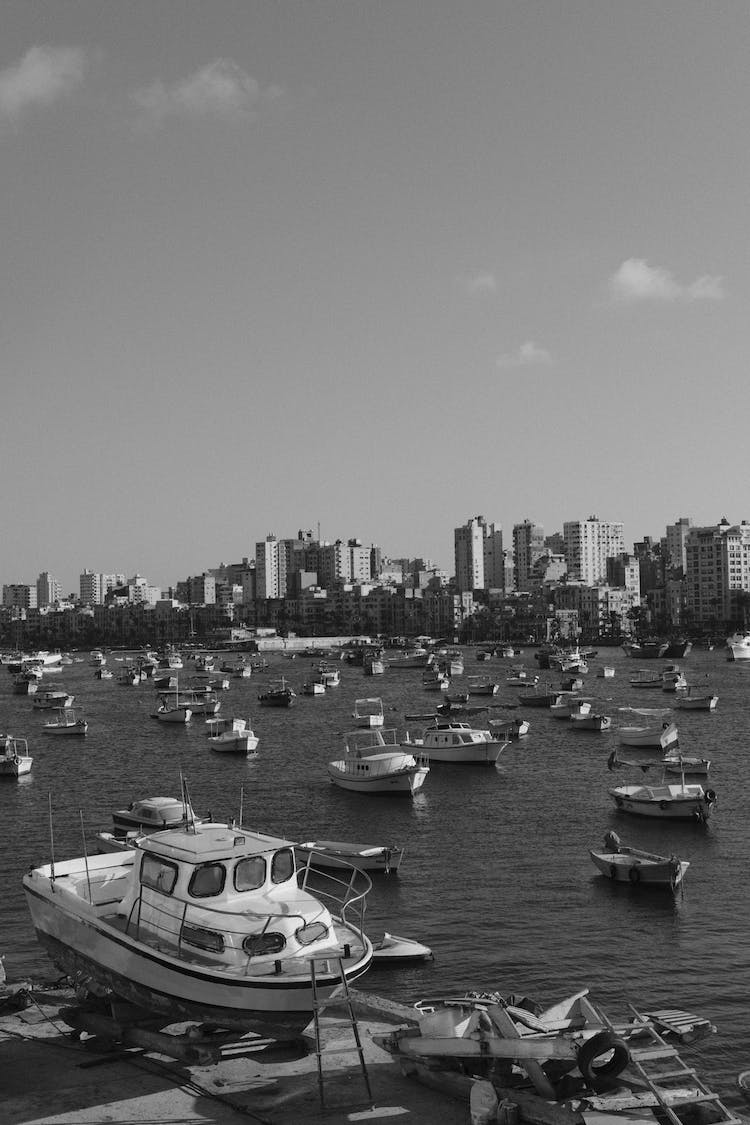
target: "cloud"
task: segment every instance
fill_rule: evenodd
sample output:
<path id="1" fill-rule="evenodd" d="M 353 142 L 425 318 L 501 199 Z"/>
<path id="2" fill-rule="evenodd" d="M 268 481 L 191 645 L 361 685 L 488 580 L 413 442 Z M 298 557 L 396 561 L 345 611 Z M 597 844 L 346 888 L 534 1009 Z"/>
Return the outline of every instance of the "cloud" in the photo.
<path id="1" fill-rule="evenodd" d="M 84 81 L 86 66 L 86 58 L 83 49 L 72 47 L 34 46 L 28 51 L 19 62 L 0 71 L 0 116 L 14 123 L 28 107 L 51 105 L 69 94 Z"/>
<path id="2" fill-rule="evenodd" d="M 669 271 L 651 266 L 643 259 L 632 258 L 623 262 L 609 280 L 608 286 L 612 299 L 619 303 L 629 303 L 641 301 L 674 302 L 690 302 L 700 300 L 721 300 L 724 296 L 722 277 L 704 275 L 687 284 L 679 283 Z"/>
<path id="3" fill-rule="evenodd" d="M 458 285 L 469 295 L 492 293 L 497 292 L 497 280 L 494 274 L 488 271 L 460 277 L 457 280 Z"/>
<path id="4" fill-rule="evenodd" d="M 502 354 L 497 359 L 496 363 L 498 367 L 504 369 L 531 366 L 543 366 L 552 364 L 552 354 L 532 341 L 525 341 L 515 352 Z"/>
<path id="5" fill-rule="evenodd" d="M 152 124 L 160 124 L 168 117 L 245 119 L 254 115 L 263 104 L 278 98 L 282 92 L 279 87 L 272 86 L 262 89 L 257 81 L 231 60 L 217 59 L 183 80 L 167 85 L 159 81 L 133 92 L 131 98 Z"/>

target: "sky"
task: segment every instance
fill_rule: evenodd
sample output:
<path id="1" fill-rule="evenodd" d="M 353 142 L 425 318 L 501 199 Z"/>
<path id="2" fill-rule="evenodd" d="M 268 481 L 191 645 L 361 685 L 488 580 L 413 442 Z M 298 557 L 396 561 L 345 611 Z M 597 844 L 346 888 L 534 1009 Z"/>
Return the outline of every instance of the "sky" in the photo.
<path id="1" fill-rule="evenodd" d="M 393 557 L 421 555 L 453 571 L 453 529 L 480 514 L 511 538 L 513 524 L 529 518 L 553 534 L 568 519 L 623 521 L 627 544 L 686 516 L 699 525 L 750 518 L 740 454 L 747 444 L 750 149 L 748 138 L 750 6 L 739 2 L 608 0 L 128 0 L 4 0 L 0 44 L 0 473 L 0 583 L 31 583 L 46 570 L 77 591 L 80 571 L 140 573 L 159 586 L 254 554 L 256 540 L 310 530 L 327 540 L 356 537 Z"/>

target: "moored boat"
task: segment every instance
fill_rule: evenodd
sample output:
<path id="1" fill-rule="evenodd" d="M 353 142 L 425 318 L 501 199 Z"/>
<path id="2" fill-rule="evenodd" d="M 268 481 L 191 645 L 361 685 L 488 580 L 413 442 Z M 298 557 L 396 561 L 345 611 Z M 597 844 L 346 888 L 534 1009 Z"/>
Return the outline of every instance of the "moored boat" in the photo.
<path id="1" fill-rule="evenodd" d="M 257 750 L 259 739 L 252 729 L 249 720 L 234 717 L 230 719 L 208 718 L 207 723 L 209 729 L 208 740 L 211 749 L 218 752 L 245 754 L 252 754 Z"/>
<path id="2" fill-rule="evenodd" d="M 355 867 L 371 874 L 375 872 L 389 874 L 398 870 L 403 859 L 404 849 L 395 844 L 377 844 L 324 840 L 303 842 L 295 845 L 295 852 L 298 863 L 326 869 L 339 869 L 349 867 Z"/>
<path id="3" fill-rule="evenodd" d="M 46 722 L 42 729 L 44 734 L 63 736 L 85 736 L 88 730 L 88 722 L 83 716 L 77 715 L 74 709 L 69 707 L 62 707 L 58 712 L 56 719 Z"/>
<path id="4" fill-rule="evenodd" d="M 272 707 L 290 707 L 297 695 L 288 684 L 283 676 L 275 680 L 271 681 L 266 689 L 258 694 L 258 700 L 261 706 Z"/>
<path id="5" fill-rule="evenodd" d="M 354 706 L 353 717 L 357 726 L 366 728 L 373 727 L 382 727 L 384 722 L 384 713 L 382 699 L 379 697 L 369 697 L 357 699 Z"/>
<path id="6" fill-rule="evenodd" d="M 28 752 L 28 744 L 26 738 L 19 738 L 9 735 L 0 735 L 0 777 L 9 777 L 15 779 L 30 772 L 33 762 L 33 758 Z"/>
<path id="7" fill-rule="evenodd" d="M 676 724 L 669 722 L 640 726 L 626 726 L 619 728 L 618 732 L 620 743 L 627 746 L 644 747 L 658 749 L 666 751 L 673 747 L 677 747 L 679 743 L 679 736 Z"/>
<path id="8" fill-rule="evenodd" d="M 431 726 L 425 728 L 421 736 L 412 738 L 408 732 L 406 738 L 401 744 L 404 748 L 411 747 L 431 762 L 462 764 L 495 764 L 501 753 L 509 744 L 509 740 L 499 737 L 487 728 L 474 728 L 469 723 L 439 719 Z"/>
<path id="9" fill-rule="evenodd" d="M 593 863 L 602 874 L 616 882 L 626 882 L 632 885 L 641 885 L 665 888 L 674 891 L 681 886 L 690 863 L 679 859 L 676 855 L 664 856 L 620 844 L 619 836 L 614 832 L 610 831 L 605 834 L 603 850 L 590 850 L 589 854 Z"/>
<path id="10" fill-rule="evenodd" d="M 332 783 L 343 789 L 366 794 L 383 794 L 413 796 L 422 786 L 429 772 L 429 765 L 423 756 L 402 748 L 397 741 L 396 730 L 371 729 L 358 730 L 345 735 L 345 757 L 328 763 L 328 775 Z"/>
<path id="11" fill-rule="evenodd" d="M 379 965 L 400 965 L 408 963 L 432 960 L 434 956 L 432 950 L 427 946 L 415 940 L 394 935 L 386 931 L 381 939 L 373 944 L 373 963 Z"/>

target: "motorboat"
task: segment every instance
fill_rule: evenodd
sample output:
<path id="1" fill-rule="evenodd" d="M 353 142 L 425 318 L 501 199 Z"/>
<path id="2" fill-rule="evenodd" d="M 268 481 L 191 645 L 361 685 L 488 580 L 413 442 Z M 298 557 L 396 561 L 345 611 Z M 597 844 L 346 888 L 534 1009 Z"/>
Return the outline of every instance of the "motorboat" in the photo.
<path id="1" fill-rule="evenodd" d="M 584 713 L 571 713 L 570 720 L 572 727 L 577 730 L 601 732 L 611 729 L 612 721 L 611 717 L 601 714 L 589 711 Z"/>
<path id="2" fill-rule="evenodd" d="M 101 680 L 108 680 L 113 678 L 114 673 L 106 667 L 102 666 L 97 668 L 94 673 L 95 678 Z"/>
<path id="3" fill-rule="evenodd" d="M 28 746 L 26 738 L 19 738 L 9 735 L 0 735 L 0 777 L 6 777 L 17 778 L 30 772 L 33 762 L 33 758 L 28 752 Z"/>
<path id="4" fill-rule="evenodd" d="M 670 753 L 661 759 L 660 763 L 666 774 L 675 775 L 707 776 L 710 770 L 711 760 L 702 757 L 683 755 L 678 751 Z"/>
<path id="5" fill-rule="evenodd" d="M 129 831 L 141 835 L 172 828 L 191 826 L 210 820 L 210 816 L 202 818 L 196 814 L 187 798 L 180 799 L 166 796 L 156 796 L 134 800 L 127 807 L 116 810 L 112 813 L 114 833 L 115 837 L 124 837 Z"/>
<path id="6" fill-rule="evenodd" d="M 569 672 L 584 672 L 588 671 L 588 666 L 583 654 L 577 646 L 573 649 L 554 652 L 549 655 L 549 667 L 564 673 Z"/>
<path id="7" fill-rule="evenodd" d="M 560 691 L 548 683 L 540 682 L 535 684 L 531 690 L 523 692 L 518 695 L 519 702 L 524 706 L 543 708 L 549 708 L 556 700 L 560 696 Z"/>
<path id="8" fill-rule="evenodd" d="M 424 690 L 429 691 L 447 692 L 450 686 L 450 679 L 446 671 L 434 665 L 427 670 L 423 672 L 422 683 Z"/>
<path id="9" fill-rule="evenodd" d="M 176 704 L 190 709 L 192 715 L 217 716 L 221 708 L 222 704 L 216 693 L 210 687 L 203 687 L 176 691 Z"/>
<path id="10" fill-rule="evenodd" d="M 15 674 L 12 683 L 14 694 L 25 695 L 37 694 L 39 686 L 37 677 L 27 672 L 22 672 Z"/>
<path id="11" fill-rule="evenodd" d="M 270 682 L 266 690 L 258 693 L 258 699 L 261 706 L 274 707 L 290 707 L 297 695 L 288 684 L 283 676 Z"/>
<path id="12" fill-rule="evenodd" d="M 178 692 L 160 693 L 158 706 L 151 716 L 164 723 L 177 724 L 188 724 L 192 717 L 192 709 L 184 702 L 180 700 Z"/>
<path id="13" fill-rule="evenodd" d="M 309 696 L 326 695 L 326 687 L 321 678 L 316 676 L 315 678 L 306 680 L 303 684 L 302 689 L 302 693 Z"/>
<path id="14" fill-rule="evenodd" d="M 254 831 L 234 823 L 171 828 L 141 837 L 134 848 L 54 862 L 32 869 L 22 882 L 37 938 L 61 973 L 91 982 L 95 992 L 136 1005 L 146 1017 L 164 1024 L 193 1020 L 220 1028 L 286 1039 L 298 1036 L 313 1016 L 316 1003 L 328 999 L 343 980 L 354 981 L 370 967 L 373 946 L 363 930 L 364 901 L 371 884 L 365 873 L 353 870 L 350 878 L 332 877 L 316 870 L 297 873 L 292 842 Z"/>
<path id="15" fill-rule="evenodd" d="M 34 710 L 57 710 L 71 707 L 74 701 L 74 696 L 63 690 L 54 691 L 50 690 L 37 692 L 32 702 L 32 706 Z"/>
<path id="16" fill-rule="evenodd" d="M 88 722 L 84 717 L 77 715 L 74 709 L 69 707 L 64 707 L 59 710 L 56 719 L 46 722 L 42 729 L 43 733 L 51 735 L 80 736 L 85 736 L 88 730 Z"/>
<path id="17" fill-rule="evenodd" d="M 467 684 L 469 693 L 473 695 L 480 695 L 495 696 L 499 690 L 499 684 L 488 677 L 484 676 L 476 676 L 472 675 L 467 678 Z"/>
<path id="18" fill-rule="evenodd" d="M 552 717 L 560 719 L 568 719 L 574 715 L 579 715 L 586 716 L 590 714 L 592 709 L 592 704 L 590 700 L 586 700 L 574 693 L 565 692 L 559 694 L 555 701 L 551 704 L 549 709 Z"/>
<path id="19" fill-rule="evenodd" d="M 677 726 L 672 722 L 663 722 L 665 723 L 642 726 L 628 726 L 620 727 L 618 731 L 619 740 L 622 745 L 660 749 L 665 752 L 679 744 L 679 738 Z"/>
<path id="20" fill-rule="evenodd" d="M 624 812 L 653 818 L 689 820 L 705 823 L 711 814 L 716 798 L 716 792 L 711 789 L 706 789 L 699 783 L 686 783 L 683 776 L 679 782 L 664 782 L 656 785 L 641 784 L 623 785 L 611 788 L 608 792 L 618 810 Z"/>
<path id="21" fill-rule="evenodd" d="M 385 673 L 385 663 L 381 656 L 372 654 L 368 654 L 363 657 L 362 669 L 364 675 L 376 675 Z"/>
<path id="22" fill-rule="evenodd" d="M 513 670 L 513 675 L 506 679 L 506 683 L 510 686 L 532 686 L 538 683 L 539 677 L 537 674 L 531 674 L 524 668 L 518 668 Z"/>
<path id="23" fill-rule="evenodd" d="M 374 728 L 365 730 L 360 729 L 345 736 L 345 757 L 329 763 L 327 769 L 331 782 L 341 788 L 354 792 L 413 796 L 422 786 L 429 772 L 429 764 L 422 755 L 415 755 L 412 748 L 403 749 L 397 741 L 396 731 Z"/>
<path id="24" fill-rule="evenodd" d="M 711 692 L 695 692 L 692 687 L 688 687 L 686 691 L 679 693 L 673 705 L 676 709 L 683 710 L 699 710 L 714 711 L 717 707 L 719 696 Z"/>
<path id="25" fill-rule="evenodd" d="M 631 687 L 661 690 L 663 681 L 661 672 L 641 669 L 629 677 L 629 683 Z"/>
<path id="26" fill-rule="evenodd" d="M 318 674 L 322 683 L 327 688 L 332 687 L 336 687 L 340 685 L 340 670 L 328 662 L 322 661 L 318 667 Z"/>
<path id="27" fill-rule="evenodd" d="M 608 831 L 604 838 L 604 846 L 602 850 L 590 850 L 589 854 L 593 863 L 602 874 L 614 881 L 647 886 L 661 887 L 675 891 L 681 884 L 690 865 L 689 861 L 681 860 L 675 855 L 663 856 L 627 846 L 622 845 L 616 832 Z"/>
<path id="28" fill-rule="evenodd" d="M 517 740 L 527 735 L 530 729 L 530 721 L 522 718 L 515 718 L 509 721 L 502 719 L 489 719 L 488 724 L 489 728 L 495 737 L 507 742 Z"/>
<path id="29" fill-rule="evenodd" d="M 95 649 L 90 652 L 88 662 L 91 667 L 101 667 L 107 664 L 107 658 L 101 649 Z"/>
<path id="30" fill-rule="evenodd" d="M 637 642 L 623 642 L 622 649 L 628 657 L 639 659 L 660 659 L 664 657 L 669 647 L 669 642 L 652 639 L 648 639 Z"/>
<path id="31" fill-rule="evenodd" d="M 407 963 L 428 961 L 434 958 L 432 950 L 427 946 L 417 941 L 391 934 L 386 931 L 381 939 L 373 943 L 373 964 L 378 965 L 402 965 Z"/>
<path id="32" fill-rule="evenodd" d="M 423 647 L 420 646 L 404 651 L 398 656 L 389 658 L 389 669 L 406 670 L 423 670 L 434 662 L 435 656 L 434 652 L 428 650 Z"/>
<path id="33" fill-rule="evenodd" d="M 732 634 L 726 641 L 728 661 L 738 661 L 750 659 L 750 632 L 745 630 Z"/>
<path id="34" fill-rule="evenodd" d="M 499 737 L 488 728 L 476 728 L 465 722 L 439 719 L 424 729 L 421 736 L 412 738 L 407 731 L 406 739 L 400 744 L 405 748 L 412 748 L 431 762 L 465 764 L 495 764 L 501 753 L 509 744 L 509 740 Z"/>
<path id="35" fill-rule="evenodd" d="M 684 690 L 688 688 L 688 682 L 683 672 L 678 669 L 664 671 L 662 675 L 662 691 L 667 692 L 676 692 Z"/>
<path id="36" fill-rule="evenodd" d="M 353 717 L 357 726 L 364 727 L 382 727 L 384 722 L 384 713 L 382 699 L 378 697 L 356 699 L 354 707 Z"/>
<path id="37" fill-rule="evenodd" d="M 597 672 L 597 678 L 614 678 L 616 670 L 614 666 L 605 665 L 600 668 Z"/>
<path id="38" fill-rule="evenodd" d="M 372 873 L 377 872 L 389 874 L 398 870 L 403 859 L 404 849 L 395 844 L 371 844 L 352 842 L 322 840 L 304 842 L 294 845 L 298 866 L 304 864 L 325 869 L 340 869 L 348 866 Z"/>
<path id="39" fill-rule="evenodd" d="M 209 718 L 207 722 L 208 728 L 208 741 L 212 751 L 245 754 L 252 754 L 257 750 L 259 739 L 252 729 L 249 720 L 242 718 L 223 719 L 219 718 Z"/>

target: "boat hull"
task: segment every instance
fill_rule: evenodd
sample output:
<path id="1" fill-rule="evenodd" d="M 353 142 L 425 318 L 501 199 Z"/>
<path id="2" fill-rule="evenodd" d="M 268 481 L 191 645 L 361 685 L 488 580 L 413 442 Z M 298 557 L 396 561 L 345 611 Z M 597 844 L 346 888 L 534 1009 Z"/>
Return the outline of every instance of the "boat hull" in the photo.
<path id="1" fill-rule="evenodd" d="M 271 964 L 262 975 L 227 978 L 225 974 L 171 956 L 139 942 L 98 918 L 86 902 L 67 910 L 50 890 L 49 880 L 39 880 L 30 875 L 23 879 L 36 936 L 56 966 L 70 976 L 81 974 L 125 1000 L 173 1022 L 192 1019 L 284 1039 L 298 1035 L 312 1018 L 313 1006 L 309 961 L 301 960 L 296 970 L 276 974 Z M 360 955 L 344 969 L 349 982 L 366 972 L 372 960 L 372 944 L 366 940 L 364 944 L 355 930 L 338 922 L 337 935 Z M 319 998 L 328 998 L 341 980 L 333 953 L 329 961 L 316 958 L 316 985 Z"/>
<path id="2" fill-rule="evenodd" d="M 689 785 L 683 786 L 675 784 L 658 786 L 620 786 L 608 791 L 618 811 L 651 818 L 684 820 L 705 823 L 710 815 L 715 798 L 710 791 L 704 791 L 701 785 Z"/>
<path id="3" fill-rule="evenodd" d="M 660 857 L 644 858 L 627 854 L 590 851 L 590 858 L 599 871 L 608 878 L 616 882 L 658 887 L 674 890 L 681 884 L 689 865 L 688 861 L 673 860 L 668 857 Z"/>

